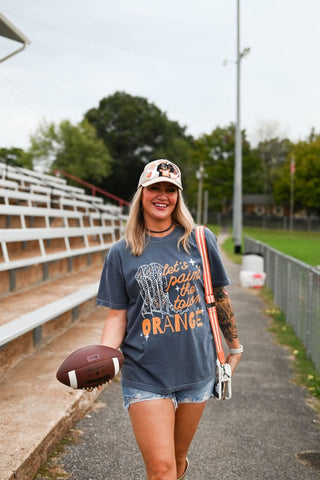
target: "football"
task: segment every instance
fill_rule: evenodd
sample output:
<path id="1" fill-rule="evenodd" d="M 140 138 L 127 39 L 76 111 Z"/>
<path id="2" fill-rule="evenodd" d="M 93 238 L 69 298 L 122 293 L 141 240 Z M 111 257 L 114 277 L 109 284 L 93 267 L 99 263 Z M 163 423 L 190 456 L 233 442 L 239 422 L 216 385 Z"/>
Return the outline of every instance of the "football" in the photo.
<path id="1" fill-rule="evenodd" d="M 121 369 L 124 361 L 124 357 L 120 351 L 108 346 L 100 345 L 89 345 L 80 348 L 73 352 L 63 361 L 56 374 L 57 379 L 62 383 L 75 389 L 90 389 L 106 383 L 115 377 Z"/>

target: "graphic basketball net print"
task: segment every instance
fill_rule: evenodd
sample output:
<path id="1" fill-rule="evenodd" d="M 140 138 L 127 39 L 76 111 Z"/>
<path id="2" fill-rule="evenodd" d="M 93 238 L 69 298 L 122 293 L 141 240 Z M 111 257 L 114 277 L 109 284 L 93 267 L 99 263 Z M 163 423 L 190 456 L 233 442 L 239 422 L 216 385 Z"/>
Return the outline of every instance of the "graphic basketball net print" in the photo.
<path id="1" fill-rule="evenodd" d="M 163 271 L 163 266 L 156 263 L 150 263 L 152 264 L 140 266 L 135 277 L 140 287 L 140 294 L 143 299 L 142 315 L 151 315 L 154 313 L 158 313 L 170 315 L 173 315 L 174 311 L 169 298 L 169 294 L 164 291 L 163 285 L 163 281 L 166 282 L 166 279 L 162 277 Z"/>
<path id="2" fill-rule="evenodd" d="M 141 332 L 140 336 L 146 340 L 152 335 L 153 337 L 165 335 L 176 334 L 203 327 L 203 306 L 200 293 L 198 289 L 198 283 L 201 278 L 201 267 L 191 258 L 183 260 L 176 260 L 173 264 L 167 263 L 164 265 L 154 262 L 146 265 L 141 265 L 136 272 L 135 279 L 138 283 L 141 297 L 143 301 L 141 309 Z"/>

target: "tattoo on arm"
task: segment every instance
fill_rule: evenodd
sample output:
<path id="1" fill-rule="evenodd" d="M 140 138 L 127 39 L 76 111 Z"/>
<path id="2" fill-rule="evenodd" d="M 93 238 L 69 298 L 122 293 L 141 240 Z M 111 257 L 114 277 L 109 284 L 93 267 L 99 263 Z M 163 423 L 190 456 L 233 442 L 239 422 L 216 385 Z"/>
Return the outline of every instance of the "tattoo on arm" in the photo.
<path id="1" fill-rule="evenodd" d="M 234 314 L 230 299 L 228 294 L 224 287 L 214 287 L 213 292 L 215 297 L 217 314 L 218 318 L 219 325 L 224 336 L 226 340 L 231 342 L 238 337 Z"/>

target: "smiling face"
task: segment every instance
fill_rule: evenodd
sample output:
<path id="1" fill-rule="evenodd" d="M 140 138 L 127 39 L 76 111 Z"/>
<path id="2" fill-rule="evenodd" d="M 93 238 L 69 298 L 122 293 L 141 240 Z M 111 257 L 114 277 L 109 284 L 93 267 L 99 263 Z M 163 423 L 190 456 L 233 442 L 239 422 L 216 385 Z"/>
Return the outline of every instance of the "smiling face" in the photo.
<path id="1" fill-rule="evenodd" d="M 160 182 L 144 188 L 143 187 L 142 198 L 143 213 L 146 226 L 148 229 L 161 230 L 162 226 L 164 228 L 170 225 L 172 217 L 172 212 L 174 211 L 178 197 L 178 190 L 176 186 L 168 182 Z"/>

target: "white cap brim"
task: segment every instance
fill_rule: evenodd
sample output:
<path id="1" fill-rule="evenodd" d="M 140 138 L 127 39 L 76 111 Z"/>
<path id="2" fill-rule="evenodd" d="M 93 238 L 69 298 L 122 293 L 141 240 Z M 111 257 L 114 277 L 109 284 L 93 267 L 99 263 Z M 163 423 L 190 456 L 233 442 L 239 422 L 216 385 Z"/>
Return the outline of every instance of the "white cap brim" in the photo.
<path id="1" fill-rule="evenodd" d="M 173 184 L 180 189 L 183 190 L 183 188 L 180 183 L 181 182 L 176 181 L 173 179 L 168 178 L 164 177 L 159 177 L 145 182 L 139 185 L 140 188 L 140 186 L 145 187 L 147 187 L 153 184 L 164 182 L 171 183 Z"/>

